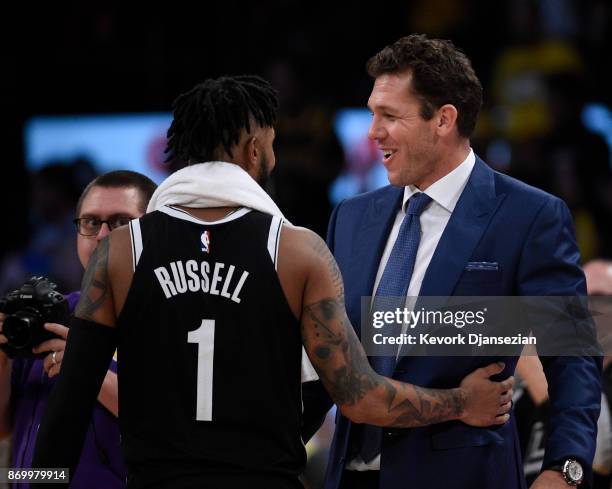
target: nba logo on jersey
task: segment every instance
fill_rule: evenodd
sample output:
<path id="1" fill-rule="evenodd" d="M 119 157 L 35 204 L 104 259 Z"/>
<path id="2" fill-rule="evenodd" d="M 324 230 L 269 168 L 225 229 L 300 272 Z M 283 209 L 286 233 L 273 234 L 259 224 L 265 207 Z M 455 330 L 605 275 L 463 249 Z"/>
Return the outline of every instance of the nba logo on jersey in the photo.
<path id="1" fill-rule="evenodd" d="M 207 230 L 202 233 L 201 238 L 202 248 L 200 249 L 204 252 L 209 253 L 210 237 L 210 232 Z"/>

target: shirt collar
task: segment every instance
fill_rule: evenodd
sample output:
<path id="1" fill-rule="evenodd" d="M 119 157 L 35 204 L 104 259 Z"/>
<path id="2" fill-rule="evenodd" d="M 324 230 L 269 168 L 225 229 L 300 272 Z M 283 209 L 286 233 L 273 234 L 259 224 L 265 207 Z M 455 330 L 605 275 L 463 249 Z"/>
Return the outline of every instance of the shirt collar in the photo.
<path id="1" fill-rule="evenodd" d="M 464 161 L 452 171 L 429 186 L 424 192 L 433 200 L 449 212 L 452 213 L 467 182 L 475 164 L 475 156 L 471 147 L 469 153 Z M 403 209 L 411 196 L 421 191 L 414 185 L 405 186 L 403 201 Z"/>

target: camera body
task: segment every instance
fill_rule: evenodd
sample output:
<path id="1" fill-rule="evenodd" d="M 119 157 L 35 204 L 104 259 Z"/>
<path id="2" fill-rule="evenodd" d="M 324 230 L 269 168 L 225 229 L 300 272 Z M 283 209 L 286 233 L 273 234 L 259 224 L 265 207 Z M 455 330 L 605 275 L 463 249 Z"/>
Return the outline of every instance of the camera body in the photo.
<path id="1" fill-rule="evenodd" d="M 6 315 L 3 326 L 2 333 L 8 338 L 8 343 L 0 346 L 11 358 L 18 356 L 22 357 L 35 356 L 32 351 L 33 347 L 49 339 L 56 338 L 55 334 L 45 329 L 44 324 L 48 322 L 53 322 L 67 325 L 70 317 L 68 303 L 62 294 L 56 291 L 56 285 L 43 277 L 33 277 L 18 289 L 0 299 L 0 311 Z"/>

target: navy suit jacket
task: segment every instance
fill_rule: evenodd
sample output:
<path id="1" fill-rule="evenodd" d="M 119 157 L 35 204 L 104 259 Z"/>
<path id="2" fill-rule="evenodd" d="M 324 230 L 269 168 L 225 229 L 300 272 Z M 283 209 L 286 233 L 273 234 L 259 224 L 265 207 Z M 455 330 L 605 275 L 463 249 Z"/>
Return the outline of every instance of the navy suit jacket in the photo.
<path id="1" fill-rule="evenodd" d="M 586 288 L 570 212 L 561 200 L 491 169 L 477 157 L 475 166 L 436 248 L 422 283 L 420 296 L 488 296 L 586 295 Z M 384 430 L 381 458 L 380 489 L 404 489 L 408 487 L 425 487 L 429 489 L 470 488 L 525 488 L 525 484 L 515 422 L 513 416 L 506 425 L 492 428 L 470 427 L 456 420 L 420 428 Z M 372 296 L 375 278 L 384 247 L 403 197 L 403 188 L 389 186 L 342 202 L 334 211 L 329 224 L 328 242 L 343 275 L 347 313 L 358 334 L 361 326 L 361 296 Z M 581 461 L 587 471 L 591 464 L 595 448 L 596 427 L 600 406 L 601 357 L 549 357 L 542 359 L 549 386 L 550 412 L 545 464 L 572 456 Z M 494 359 L 483 357 L 405 357 L 400 358 L 392 378 L 418 385 L 439 388 L 457 387 L 464 376 Z M 338 414 L 326 479 L 326 489 L 337 489 L 347 461 L 347 446 L 352 422 Z M 467 262 L 498 262 L 498 271 L 465 271 Z M 505 363 L 504 377 L 512 374 L 517 361 L 515 357 L 502 359 Z"/>

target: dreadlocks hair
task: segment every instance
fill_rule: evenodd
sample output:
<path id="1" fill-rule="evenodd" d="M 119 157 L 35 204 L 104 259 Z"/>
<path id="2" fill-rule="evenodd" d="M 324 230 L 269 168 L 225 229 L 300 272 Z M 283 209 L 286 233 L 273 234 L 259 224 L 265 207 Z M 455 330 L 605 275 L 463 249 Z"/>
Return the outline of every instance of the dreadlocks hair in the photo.
<path id="1" fill-rule="evenodd" d="M 240 76 L 225 76 L 215 79 L 208 79 L 177 98 L 173 104 L 173 120 L 167 134 L 168 141 L 166 151 L 168 155 L 167 161 L 178 158 L 190 164 L 214 160 L 216 151 L 221 147 L 233 158 L 231 148 L 238 143 L 243 130 L 249 133 L 253 122 L 262 127 L 273 127 L 276 121 L 276 114 L 279 104 L 276 90 L 265 80 L 255 75 L 242 75 Z"/>

